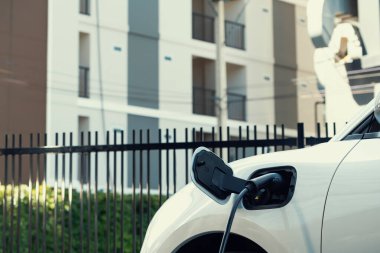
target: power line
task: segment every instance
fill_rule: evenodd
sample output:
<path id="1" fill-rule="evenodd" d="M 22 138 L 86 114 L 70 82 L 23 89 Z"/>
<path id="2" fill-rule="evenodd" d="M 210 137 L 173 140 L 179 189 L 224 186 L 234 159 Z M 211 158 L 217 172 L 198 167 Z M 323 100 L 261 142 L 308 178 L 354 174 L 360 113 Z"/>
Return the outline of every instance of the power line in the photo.
<path id="1" fill-rule="evenodd" d="M 100 28 L 100 27 L 99 0 L 96 0 L 96 33 L 97 37 L 98 61 L 98 69 L 99 83 L 101 106 L 101 115 L 102 121 L 103 133 L 104 133 L 106 128 L 105 117 L 104 103 L 103 92 L 102 72 L 102 67 L 101 48 Z M 104 140 L 106 138 L 105 134 L 104 136 Z"/>
<path id="2" fill-rule="evenodd" d="M 152 89 L 151 86 L 148 90 L 146 87 L 141 87 L 138 85 L 129 85 L 128 89 L 129 88 L 133 87 L 132 90 L 140 95 L 136 98 L 140 98 L 145 95 L 154 95 L 158 94 L 162 101 L 163 101 L 162 97 L 170 97 L 174 96 L 178 97 L 179 96 L 188 97 L 190 93 L 178 91 L 167 90 L 160 88 L 161 87 Z M 245 85 L 238 86 L 228 87 L 228 90 L 239 89 L 265 89 L 263 88 L 273 89 L 274 87 L 273 83 L 270 82 L 266 83 L 257 83 L 250 85 L 249 84 Z M 125 89 L 118 89 L 112 88 L 114 89 L 103 89 L 103 93 L 107 95 L 117 97 L 123 98 L 128 96 L 120 95 L 120 91 L 128 91 Z M 357 90 L 370 87 L 371 88 L 377 84 L 366 84 L 364 85 L 360 85 L 349 87 L 353 90 Z M 79 84 L 60 80 L 49 80 L 49 82 L 64 84 L 65 86 L 70 85 L 77 85 Z M 291 82 L 275 82 L 275 85 L 282 84 L 281 88 L 282 87 L 289 86 L 298 86 Z M 360 77 L 367 77 L 380 76 L 380 72 L 379 74 L 364 74 Z M 76 89 L 65 89 L 53 87 L 55 89 L 63 91 L 64 90 L 72 92 L 76 92 Z M 64 74 L 66 76 L 73 77 L 73 79 L 78 80 L 79 76 Z M 93 91 L 90 92 L 93 94 L 100 94 Z M 356 79 L 350 77 L 347 79 Z M 266 87 L 259 87 L 264 85 Z M 53 88 L 51 85 L 49 88 Z M 130 98 L 134 96 L 129 96 Z"/>
<path id="3" fill-rule="evenodd" d="M 296 97 L 312 97 L 319 98 L 325 94 L 323 92 L 313 91 L 307 92 L 307 94 L 298 94 L 298 90 L 294 93 L 290 93 L 283 95 L 265 96 L 250 98 L 248 98 L 244 101 L 254 101 L 269 100 L 285 98 Z M 189 102 L 183 101 L 183 99 L 179 100 L 173 99 L 172 100 L 168 99 L 162 99 L 160 95 L 158 98 L 148 98 L 144 93 L 140 94 L 132 95 L 119 95 L 121 94 L 116 92 L 112 93 L 106 94 L 113 97 L 125 98 L 130 99 L 145 99 L 154 102 L 164 102 L 182 104 L 191 104 L 194 102 Z M 367 89 L 372 86 L 367 86 L 366 89 L 359 89 L 356 85 L 351 88 L 351 94 L 355 95 L 364 94 L 369 94 L 373 93 L 373 89 Z M 49 89 L 62 91 L 70 93 L 70 94 L 74 93 L 78 94 L 76 90 L 55 87 L 49 86 Z M 95 92 L 91 92 L 92 95 L 99 95 L 99 93 Z M 336 90 L 345 90 L 343 88 Z"/>

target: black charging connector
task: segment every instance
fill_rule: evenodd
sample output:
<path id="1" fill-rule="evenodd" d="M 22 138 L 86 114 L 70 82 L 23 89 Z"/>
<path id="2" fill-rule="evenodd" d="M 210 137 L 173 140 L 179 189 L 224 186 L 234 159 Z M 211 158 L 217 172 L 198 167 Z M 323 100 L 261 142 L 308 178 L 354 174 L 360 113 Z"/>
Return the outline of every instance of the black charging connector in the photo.
<path id="1" fill-rule="evenodd" d="M 234 177 L 229 177 L 230 180 L 221 180 L 223 186 L 229 189 L 233 188 L 235 190 L 242 186 L 241 185 L 242 181 L 245 181 L 244 186 L 238 195 L 235 201 L 231 210 L 226 229 L 224 232 L 219 251 L 219 253 L 224 253 L 227 243 L 228 239 L 231 229 L 233 221 L 237 208 L 244 196 L 248 193 L 252 195 L 256 195 L 259 191 L 261 189 L 269 187 L 281 187 L 284 181 L 282 177 L 279 173 L 269 173 L 247 181 Z"/>
<path id="2" fill-rule="evenodd" d="M 248 193 L 254 198 L 264 189 L 280 189 L 284 186 L 286 181 L 281 174 L 274 171 L 273 172 L 263 173 L 252 179 L 246 180 L 233 176 L 233 170 L 221 159 L 207 148 L 201 147 L 194 152 L 193 158 L 192 173 L 191 175 L 193 182 L 204 192 L 210 197 L 220 204 L 226 204 L 232 192 L 238 195 L 233 205 L 228 221 L 227 227 L 224 233 L 220 248 L 219 253 L 224 253 L 234 217 L 238 206 L 244 197 Z"/>

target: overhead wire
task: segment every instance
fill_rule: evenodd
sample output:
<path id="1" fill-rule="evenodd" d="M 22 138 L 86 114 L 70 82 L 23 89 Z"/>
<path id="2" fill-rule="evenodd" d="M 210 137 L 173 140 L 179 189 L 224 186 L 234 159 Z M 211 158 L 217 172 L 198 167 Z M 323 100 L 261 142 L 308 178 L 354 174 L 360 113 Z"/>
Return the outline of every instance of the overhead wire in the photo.
<path id="1" fill-rule="evenodd" d="M 155 88 L 151 87 L 147 88 L 140 85 L 130 84 L 126 87 L 134 91 L 133 92 L 138 94 L 138 96 L 134 95 L 124 95 L 119 92 L 128 90 L 121 88 L 117 88 L 116 85 L 106 85 L 106 89 L 103 88 L 103 93 L 109 96 L 118 97 L 132 98 L 134 97 L 138 99 L 144 98 L 144 95 L 154 95 L 159 94 L 160 101 L 164 101 L 163 97 L 164 98 L 175 96 L 178 98 L 178 96 L 188 97 L 189 93 L 185 91 L 174 90 L 170 89 L 162 89 L 162 87 Z M 269 82 L 247 84 L 245 85 L 241 85 L 231 86 L 227 87 L 227 90 L 242 89 L 273 89 L 273 82 L 267 81 Z M 352 91 L 357 90 L 361 90 L 364 88 L 372 88 L 377 84 L 375 83 L 371 84 L 357 85 L 350 87 Z M 80 75 L 71 75 L 67 73 L 53 71 L 49 71 L 49 73 L 70 77 L 73 80 L 77 81 Z M 292 80 L 291 81 L 275 82 L 274 81 L 275 85 L 282 85 L 278 87 L 296 86 L 298 85 Z M 69 85 L 78 85 L 74 82 L 59 80 L 48 80 L 51 82 L 62 84 L 66 87 Z M 267 96 L 258 98 L 251 99 L 247 99 L 247 101 L 255 100 L 276 99 L 276 96 Z M 70 92 L 76 92 L 76 90 L 72 89 L 63 88 L 48 86 L 51 88 L 58 90 Z M 373 73 L 371 74 L 366 74 L 360 75 L 361 78 L 372 77 L 380 77 L 380 74 Z M 119 82 L 107 80 L 104 80 L 106 84 L 113 83 L 113 84 L 126 85 L 126 83 Z M 186 103 L 181 101 L 171 100 L 166 100 L 166 102 L 176 103 L 177 102 L 181 104 Z M 365 90 L 367 91 L 352 93 L 355 94 L 363 94 L 373 92 L 370 90 Z M 91 90 L 91 94 L 100 95 L 100 93 L 95 91 Z M 88 81 L 93 82 L 98 80 L 94 78 L 90 78 Z M 323 96 L 323 92 L 319 91 L 320 92 L 313 92 L 313 94 L 317 94 L 318 97 L 321 92 Z M 357 76 L 353 77 L 349 77 L 346 79 L 357 79 Z M 294 96 L 299 96 L 299 94 L 294 94 Z"/>
<path id="2" fill-rule="evenodd" d="M 298 93 L 299 91 L 295 92 L 297 93 L 292 93 L 279 95 L 269 96 L 263 96 L 250 98 L 246 98 L 245 102 L 246 101 L 256 101 L 276 99 L 295 97 L 316 97 L 316 98 L 321 96 L 321 92 L 317 91 L 313 91 L 303 94 Z M 127 99 L 134 98 L 139 99 L 144 98 L 153 101 L 157 101 L 173 103 L 184 104 L 192 104 L 192 101 L 188 102 L 181 100 L 163 98 L 162 93 L 156 98 L 152 98 L 146 97 L 144 93 L 140 94 L 132 95 L 123 95 L 119 93 L 115 92 L 116 93 L 111 93 L 105 94 L 112 97 L 127 98 Z M 374 91 L 371 89 L 361 89 L 356 86 L 351 87 L 351 91 L 353 95 L 358 94 L 369 94 Z M 64 88 L 60 88 L 51 86 L 49 86 L 50 89 L 62 91 L 72 93 L 76 93 L 76 90 Z M 94 95 L 99 95 L 99 93 L 95 92 L 90 93 Z M 188 94 L 188 96 L 192 94 Z M 323 96 L 323 91 L 322 94 Z"/>
<path id="3" fill-rule="evenodd" d="M 164 97 L 181 96 L 186 97 L 190 96 L 188 92 L 184 91 L 169 89 L 163 89 L 162 86 L 157 88 L 151 87 L 148 88 L 141 85 L 128 84 L 127 88 L 140 95 L 139 98 L 144 95 L 154 95 L 158 94 L 161 99 Z M 227 87 L 227 90 L 242 89 L 273 89 L 273 85 L 280 85 L 281 88 L 287 87 L 298 86 L 293 79 L 289 81 L 285 81 L 279 82 L 278 81 L 272 82 L 255 83 L 242 85 L 236 85 Z M 106 85 L 107 89 L 105 90 L 108 95 L 113 95 L 114 92 L 118 97 L 122 96 L 125 97 L 124 95 L 120 95 L 120 92 L 125 91 L 126 93 L 128 89 L 118 88 L 115 86 Z M 365 88 L 370 88 L 375 86 L 377 84 L 367 84 L 363 85 L 350 86 L 351 90 L 359 90 Z M 71 75 L 66 73 L 62 73 L 54 71 L 49 71 L 56 74 L 70 77 L 74 80 L 77 81 L 79 77 L 78 75 Z M 111 83 L 118 84 L 120 88 L 122 85 L 126 85 L 125 83 L 106 80 L 107 84 Z M 74 83 L 60 80 L 61 81 L 54 80 L 55 83 L 60 83 L 66 85 L 66 84 L 71 85 Z M 360 75 L 364 78 L 369 76 L 371 77 L 376 76 L 380 77 L 380 73 L 376 75 L 375 74 L 367 75 Z M 96 80 L 89 78 L 90 83 Z M 320 90 L 317 94 L 323 93 Z M 349 80 L 355 78 L 348 77 Z M 96 94 L 96 92 L 91 91 L 91 92 Z M 131 95 L 128 96 L 131 97 Z"/>
<path id="4" fill-rule="evenodd" d="M 98 80 L 95 78 L 90 78 L 89 82 L 98 82 L 102 84 L 104 82 L 108 84 L 117 84 L 114 86 L 107 85 L 108 88 L 98 92 L 91 91 L 92 94 L 101 95 L 105 94 L 108 96 L 127 98 L 145 99 L 148 100 L 163 101 L 171 103 L 186 104 L 190 104 L 191 102 L 163 99 L 165 97 L 180 96 L 187 97 L 190 95 L 186 92 L 177 91 L 170 89 L 166 90 L 161 87 L 156 88 L 150 87 L 140 87 L 143 85 L 128 84 L 128 88 L 138 94 L 130 95 L 120 95 L 119 91 L 126 91 L 126 89 L 114 87 L 117 85 L 126 85 L 126 83 L 108 80 L 104 80 L 102 77 Z M 231 86 L 227 87 L 227 90 L 242 89 L 267 89 L 265 88 L 273 89 L 273 83 L 277 85 L 281 84 L 281 87 L 292 86 L 297 86 L 296 81 L 298 80 L 291 80 L 291 82 L 282 82 L 274 81 L 260 82 L 242 85 Z M 287 94 L 287 95 L 247 98 L 246 101 L 254 101 L 281 98 L 292 96 L 299 96 L 299 94 Z M 348 80 L 354 80 L 362 78 L 380 77 L 380 73 L 366 73 L 347 77 Z M 48 71 L 49 73 L 71 77 L 77 81 L 80 75 L 71 75 L 67 73 L 55 71 Z M 363 90 L 363 88 L 374 87 L 374 84 L 369 84 L 365 85 L 352 86 L 350 90 Z M 49 86 L 49 88 L 69 92 L 76 92 L 76 90 L 71 90 Z M 353 94 L 362 94 L 371 93 L 372 90 L 361 91 L 353 92 Z M 159 94 L 158 98 L 147 98 L 143 95 L 148 95 L 150 94 L 154 95 Z M 303 78 L 300 80 L 317 80 L 317 77 L 309 77 Z M 66 82 L 54 80 L 53 83 L 72 84 L 71 82 Z M 322 92 L 316 92 L 310 93 L 307 96 L 311 94 L 316 94 L 318 97 Z M 113 89 L 107 89 L 111 87 Z"/>
<path id="5" fill-rule="evenodd" d="M 288 80 L 290 81 L 280 81 L 282 82 L 274 81 L 265 81 L 261 82 L 247 83 L 240 85 L 231 85 L 226 89 L 236 89 L 245 88 L 260 89 L 261 87 L 265 88 L 274 83 L 276 84 L 280 84 L 288 86 L 297 86 L 297 83 L 304 83 L 317 82 L 318 78 L 317 76 L 310 76 L 303 78 L 304 77 Z M 371 73 L 352 76 L 347 76 L 347 80 L 353 80 L 365 78 L 378 77 L 380 78 L 380 72 L 378 73 Z M 53 71 L 48 71 L 49 73 L 54 74 L 72 77 L 72 78 L 77 80 L 80 76 L 61 72 Z M 111 84 L 122 85 L 126 85 L 126 83 L 108 80 L 104 80 L 106 83 Z M 98 82 L 98 79 L 89 77 L 91 78 L 87 79 L 93 82 Z M 162 91 L 162 88 L 149 87 L 149 89 L 154 90 L 158 90 Z M 128 86 L 133 86 L 140 87 L 140 85 L 128 84 Z M 166 90 L 169 92 L 174 90 Z M 172 93 L 178 93 L 176 91 Z M 145 86 L 143 89 L 146 90 Z"/>
<path id="6" fill-rule="evenodd" d="M 102 132 L 104 133 L 104 138 L 106 137 L 105 134 L 106 125 L 105 120 L 105 115 L 104 102 L 103 91 L 102 72 L 101 44 L 100 33 L 100 16 L 99 11 L 100 13 L 99 4 L 99 0 L 96 0 L 96 30 L 97 44 L 98 54 L 97 52 L 98 58 L 98 69 L 99 85 L 99 89 L 101 105 L 101 119 L 103 130 Z"/>

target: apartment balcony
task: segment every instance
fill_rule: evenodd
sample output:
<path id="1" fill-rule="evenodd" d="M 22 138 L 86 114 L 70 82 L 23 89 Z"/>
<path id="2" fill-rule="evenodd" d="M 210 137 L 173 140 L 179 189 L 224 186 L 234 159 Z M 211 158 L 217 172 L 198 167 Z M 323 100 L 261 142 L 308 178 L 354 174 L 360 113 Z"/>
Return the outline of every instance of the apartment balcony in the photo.
<path id="1" fill-rule="evenodd" d="M 215 19 L 214 17 L 199 13 L 193 13 L 192 27 L 193 39 L 195 39 L 213 43 L 215 42 Z M 230 47 L 245 50 L 245 25 L 235 22 L 225 20 L 225 42 L 226 46 Z"/>
<path id="2" fill-rule="evenodd" d="M 79 97 L 85 98 L 89 98 L 89 67 L 81 66 L 79 66 Z"/>
<path id="3" fill-rule="evenodd" d="M 203 14 L 197 13 L 193 13 L 192 26 L 193 38 L 195 39 L 213 43 L 215 42 L 215 36 L 214 38 L 215 32 L 214 22 L 215 18 L 214 17 Z"/>
<path id="4" fill-rule="evenodd" d="M 203 115 L 214 116 L 216 115 L 215 110 L 215 90 L 202 87 L 193 87 L 193 113 Z M 229 92 L 227 93 L 228 113 L 228 118 L 230 119 L 244 121 L 246 120 L 246 107 L 245 109 L 246 101 L 246 96 L 241 94 L 233 93 Z"/>
<path id="5" fill-rule="evenodd" d="M 228 118 L 231 119 L 243 121 L 247 120 L 246 119 L 246 96 L 241 94 L 234 93 L 228 92 L 227 96 L 228 108 Z"/>
<path id="6" fill-rule="evenodd" d="M 90 15 L 90 0 L 80 0 L 80 14 L 89 15 Z"/>
<path id="7" fill-rule="evenodd" d="M 244 44 L 245 38 L 245 25 L 235 22 L 229 21 L 225 21 L 225 42 L 226 46 L 244 50 L 245 48 L 245 42 Z"/>
<path id="8" fill-rule="evenodd" d="M 216 116 L 215 109 L 215 90 L 202 87 L 194 87 L 193 85 L 193 113 L 196 114 L 212 116 Z"/>

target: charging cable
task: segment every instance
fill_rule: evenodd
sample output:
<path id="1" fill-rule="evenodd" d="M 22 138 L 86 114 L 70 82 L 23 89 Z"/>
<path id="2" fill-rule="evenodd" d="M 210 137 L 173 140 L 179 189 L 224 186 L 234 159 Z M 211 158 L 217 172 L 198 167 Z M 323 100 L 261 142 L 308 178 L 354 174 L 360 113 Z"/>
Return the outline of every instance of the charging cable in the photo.
<path id="1" fill-rule="evenodd" d="M 231 210 L 226 229 L 223 235 L 222 241 L 220 246 L 219 253 L 224 253 L 227 243 L 231 228 L 236 211 L 241 201 L 245 195 L 245 194 L 249 192 L 249 190 L 246 186 L 240 193 L 237 197 Z"/>
<path id="2" fill-rule="evenodd" d="M 243 189 L 238 195 L 232 207 L 225 232 L 224 232 L 221 244 L 219 249 L 219 253 L 224 253 L 227 243 L 236 211 L 240 203 L 243 198 L 247 193 L 251 193 L 255 196 L 260 189 L 267 187 L 276 187 L 283 184 L 283 180 L 282 176 L 278 173 L 269 173 L 253 179 L 248 181 Z"/>

